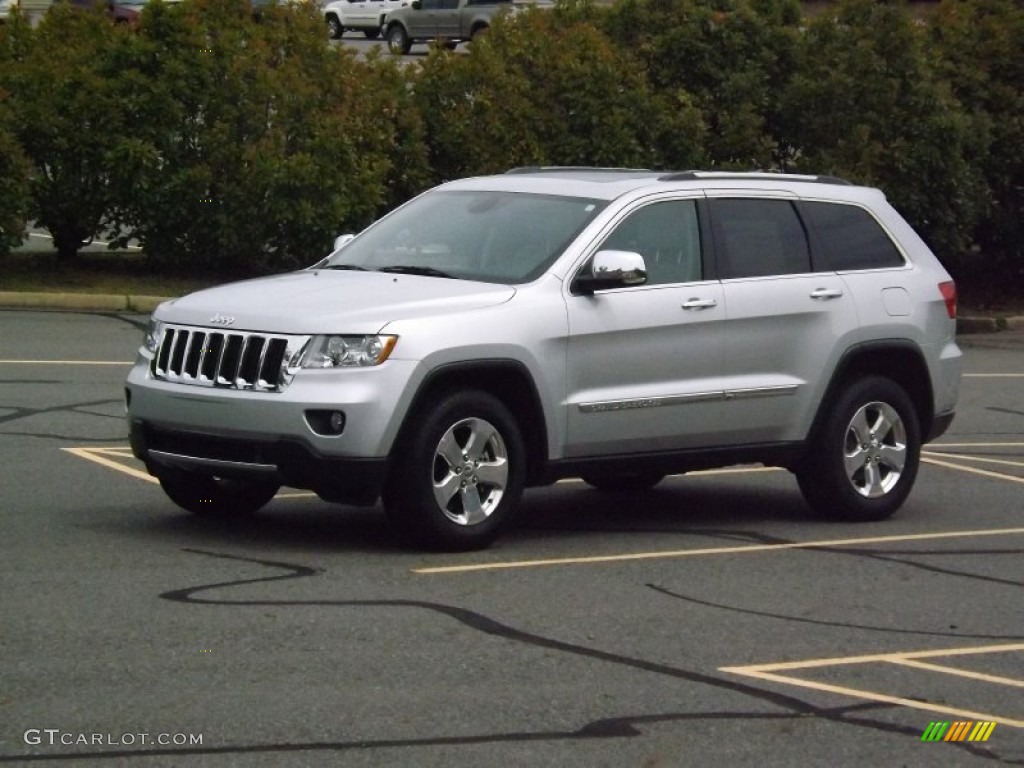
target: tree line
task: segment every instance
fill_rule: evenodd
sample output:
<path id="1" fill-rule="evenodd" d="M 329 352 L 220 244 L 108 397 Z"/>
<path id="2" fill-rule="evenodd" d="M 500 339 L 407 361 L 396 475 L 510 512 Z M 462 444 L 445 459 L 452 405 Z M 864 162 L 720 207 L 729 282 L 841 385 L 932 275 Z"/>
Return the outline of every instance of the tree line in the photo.
<path id="1" fill-rule="evenodd" d="M 807 18 L 798 0 L 620 0 L 612 6 L 576 0 L 502 17 L 463 54 L 438 47 L 411 65 L 376 52 L 364 57 L 328 43 L 320 11 L 308 4 L 271 8 L 254 19 L 248 0 L 152 0 L 135 26 L 111 24 L 105 15 L 55 5 L 36 27 L 15 14 L 0 30 L 0 255 L 20 240 L 27 220 L 49 229 L 61 257 L 73 260 L 82 243 L 99 234 L 119 244 L 135 237 L 153 268 L 251 275 L 308 265 L 325 252 L 336 233 L 358 230 L 390 208 L 439 181 L 526 165 L 587 165 L 676 169 L 769 170 L 835 175 L 882 188 L 961 281 L 1024 287 L 1024 56 L 1024 8 L 1013 0 L 944 0 L 922 17 L 900 2 L 842 0 Z"/>

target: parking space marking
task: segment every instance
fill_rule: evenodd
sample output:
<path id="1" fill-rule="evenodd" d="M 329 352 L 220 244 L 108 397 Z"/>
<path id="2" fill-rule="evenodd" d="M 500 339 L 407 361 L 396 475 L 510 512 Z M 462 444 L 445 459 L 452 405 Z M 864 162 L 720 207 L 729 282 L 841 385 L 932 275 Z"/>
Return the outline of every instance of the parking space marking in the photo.
<path id="1" fill-rule="evenodd" d="M 999 479 L 1024 484 L 1024 477 L 1020 477 L 991 471 L 974 467 L 965 466 L 945 461 L 941 461 L 929 456 L 922 456 L 921 461 L 927 463 L 938 466 L 991 478 Z"/>
<path id="2" fill-rule="evenodd" d="M 133 362 L 110 361 L 66 360 L 0 360 L 0 364 L 17 365 L 73 365 L 114 366 L 132 366 Z"/>
<path id="3" fill-rule="evenodd" d="M 115 461 L 106 457 L 112 455 L 121 458 L 127 458 L 124 453 L 125 448 L 115 448 L 75 447 L 69 448 L 65 447 L 60 449 L 73 455 L 96 463 L 102 466 L 119 471 L 141 480 L 152 483 L 159 483 L 157 479 L 145 472 Z"/>
<path id="4" fill-rule="evenodd" d="M 1024 644 L 1009 644 L 996 646 L 984 646 L 818 659 L 800 661 L 739 666 L 721 667 L 718 671 L 774 682 L 906 707 L 970 720 L 991 721 L 1014 728 L 1024 728 L 1024 720 L 1017 719 L 924 701 L 894 696 L 878 692 L 819 682 L 776 673 L 786 671 L 834 666 L 876 663 L 889 663 L 914 665 L 919 659 L 995 653 L 1024 652 Z M 950 674 L 949 669 L 933 665 L 921 664 L 928 667 L 936 667 L 944 674 Z M 985 682 L 1000 682 L 999 678 L 993 678 Z M 1011 680 L 1009 684 L 1017 685 L 1019 681 Z"/>
<path id="5" fill-rule="evenodd" d="M 975 456 L 942 452 L 922 451 L 923 455 L 936 456 L 941 456 L 974 462 L 995 464 L 1018 467 L 1024 468 L 1024 462 L 1020 461 L 1014 461 L 1003 459 L 997 459 L 984 456 Z"/>
<path id="6" fill-rule="evenodd" d="M 1024 680 L 991 675 L 953 667 L 928 663 L 906 658 L 899 659 L 886 659 L 888 663 L 931 671 L 939 672 L 945 674 L 1015 687 L 1024 687 Z"/>
<path id="7" fill-rule="evenodd" d="M 158 484 L 158 480 L 147 472 L 114 460 L 108 457 L 131 460 L 134 458 L 130 447 L 75 447 L 73 448 L 60 448 L 62 450 L 110 469 L 122 472 L 132 477 L 151 483 Z M 276 495 L 274 499 L 316 498 L 316 494 L 311 492 L 294 490 L 281 492 Z"/>
<path id="8" fill-rule="evenodd" d="M 569 565 L 578 565 L 698 556 L 738 554 L 835 547 L 846 547 L 859 545 L 974 537 L 1024 534 L 1024 528 L 1008 528 L 927 533 L 783 543 L 779 544 L 762 544 L 709 548 L 558 558 L 498 562 L 416 568 L 411 572 L 426 575 L 461 573 L 491 570 Z"/>
<path id="9" fill-rule="evenodd" d="M 970 442 L 968 443 L 933 443 L 929 444 L 930 449 L 961 448 L 969 448 L 978 447 L 982 448 L 999 447 L 1024 447 L 1024 442 Z"/>
<path id="10" fill-rule="evenodd" d="M 961 375 L 965 378 L 1024 378 L 1024 373 L 965 373 Z"/>

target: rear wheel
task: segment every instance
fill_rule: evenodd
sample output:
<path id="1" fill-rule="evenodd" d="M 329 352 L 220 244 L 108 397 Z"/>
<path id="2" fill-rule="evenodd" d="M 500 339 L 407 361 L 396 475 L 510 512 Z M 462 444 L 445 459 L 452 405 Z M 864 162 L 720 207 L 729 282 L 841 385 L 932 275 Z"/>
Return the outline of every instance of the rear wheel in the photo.
<path id="1" fill-rule="evenodd" d="M 525 448 L 518 425 L 504 404 L 492 395 L 479 391 L 459 391 L 444 397 L 436 407 L 417 415 L 412 431 L 402 443 L 396 445 L 392 455 L 392 466 L 384 491 L 384 502 L 387 513 L 403 537 L 415 544 L 443 550 L 460 551 L 483 548 L 492 543 L 511 521 L 522 493 L 525 477 Z"/>
<path id="2" fill-rule="evenodd" d="M 617 474 L 587 475 L 582 476 L 583 481 L 589 485 L 601 491 L 627 493 L 643 491 L 652 488 L 664 479 L 665 474 L 654 471 L 638 472 Z"/>
<path id="3" fill-rule="evenodd" d="M 182 508 L 197 515 L 224 518 L 237 518 L 251 515 L 267 504 L 279 490 L 280 484 L 274 481 L 226 478 L 185 471 L 162 471 L 158 477 L 161 486 L 169 498 Z"/>
<path id="4" fill-rule="evenodd" d="M 796 473 L 800 487 L 808 502 L 820 515 L 832 519 L 852 521 L 872 521 L 887 518 L 899 508 L 908 496 L 915 481 L 920 459 L 920 431 L 917 414 L 906 392 L 892 380 L 877 375 L 856 380 L 831 405 L 829 414 L 810 448 L 809 457 Z"/>
<path id="5" fill-rule="evenodd" d="M 411 43 L 405 30 L 401 25 L 396 23 L 391 26 L 387 31 L 387 41 L 390 52 L 395 55 L 403 55 L 408 53 L 411 48 Z"/>

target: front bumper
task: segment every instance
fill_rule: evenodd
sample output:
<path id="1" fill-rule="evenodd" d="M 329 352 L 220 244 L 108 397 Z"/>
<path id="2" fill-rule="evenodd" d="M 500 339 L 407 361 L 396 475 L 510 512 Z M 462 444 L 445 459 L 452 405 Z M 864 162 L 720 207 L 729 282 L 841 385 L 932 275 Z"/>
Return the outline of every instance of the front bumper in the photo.
<path id="1" fill-rule="evenodd" d="M 372 505 L 379 498 L 387 470 L 387 459 L 340 458 L 321 455 L 297 440 L 265 440 L 212 434 L 164 427 L 134 419 L 130 421 L 130 442 L 134 455 L 145 463 L 150 473 L 158 476 L 163 469 L 204 472 L 224 477 L 274 479 L 285 485 L 312 490 L 327 501 L 357 505 Z"/>

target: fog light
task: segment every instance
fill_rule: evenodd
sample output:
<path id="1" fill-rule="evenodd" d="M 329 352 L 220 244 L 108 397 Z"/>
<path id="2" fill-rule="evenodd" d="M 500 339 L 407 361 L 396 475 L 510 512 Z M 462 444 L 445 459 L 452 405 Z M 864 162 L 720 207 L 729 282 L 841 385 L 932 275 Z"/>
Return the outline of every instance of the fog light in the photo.
<path id="1" fill-rule="evenodd" d="M 323 436 L 336 436 L 342 434 L 345 428 L 346 420 L 344 412 L 337 410 L 328 410 L 307 410 L 305 414 L 306 420 L 311 430 L 316 433 Z"/>

